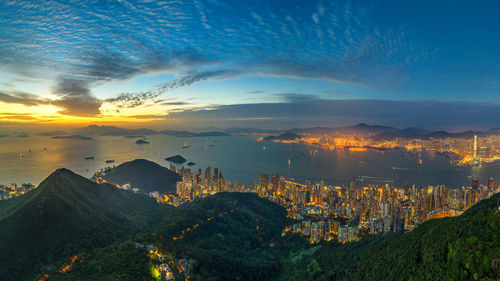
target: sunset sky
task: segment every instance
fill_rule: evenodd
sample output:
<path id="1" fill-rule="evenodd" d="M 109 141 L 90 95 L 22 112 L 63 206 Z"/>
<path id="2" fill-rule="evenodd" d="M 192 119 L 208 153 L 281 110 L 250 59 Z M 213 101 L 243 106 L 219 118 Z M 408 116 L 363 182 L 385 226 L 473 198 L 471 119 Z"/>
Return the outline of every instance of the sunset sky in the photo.
<path id="1" fill-rule="evenodd" d="M 499 4 L 495 1 L 238 1 L 207 0 L 203 1 L 18 1 L 0 0 L 0 126 L 109 124 L 161 128 L 251 127 L 270 128 L 286 128 L 302 126 L 335 126 L 361 122 L 432 128 L 483 128 L 500 127 L 500 37 Z"/>

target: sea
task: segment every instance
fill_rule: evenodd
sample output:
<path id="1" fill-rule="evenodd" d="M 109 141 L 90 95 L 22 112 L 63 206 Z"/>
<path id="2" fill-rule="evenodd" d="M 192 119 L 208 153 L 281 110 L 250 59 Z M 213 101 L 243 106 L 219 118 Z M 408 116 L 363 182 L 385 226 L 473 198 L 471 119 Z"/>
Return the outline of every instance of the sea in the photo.
<path id="1" fill-rule="evenodd" d="M 55 170 L 62 167 L 67 168 L 85 177 L 90 177 L 96 172 L 108 166 L 116 165 L 139 158 L 154 161 L 168 168 L 171 163 L 164 158 L 178 154 L 197 165 L 188 167 L 195 171 L 209 167 L 221 169 L 225 179 L 251 184 L 259 181 L 261 173 L 271 174 L 275 172 L 289 180 L 304 183 L 307 179 L 314 183 L 322 181 L 326 184 L 336 186 L 349 184 L 353 180 L 359 185 L 373 184 L 400 187 L 407 183 L 411 186 L 445 185 L 449 187 L 470 186 L 473 178 L 478 178 L 481 184 L 487 184 L 490 177 L 500 180 L 500 162 L 490 163 L 475 167 L 459 167 L 452 165 L 448 159 L 440 155 L 424 152 L 420 155 L 405 153 L 402 149 L 383 152 L 373 151 L 328 151 L 300 144 L 290 144 L 258 141 L 256 136 L 185 137 L 175 137 L 163 135 L 154 135 L 146 137 L 150 144 L 135 144 L 137 139 L 120 136 L 93 136 L 91 140 L 69 139 L 55 139 L 45 136 L 31 135 L 27 137 L 18 137 L 14 135 L 0 138 L 0 184 L 23 183 L 38 184 Z M 106 164 L 106 160 L 115 160 L 113 164 Z M 183 148 L 185 141 L 189 147 Z M 93 160 L 84 159 L 93 156 Z M 418 164 L 420 158 L 423 164 Z"/>

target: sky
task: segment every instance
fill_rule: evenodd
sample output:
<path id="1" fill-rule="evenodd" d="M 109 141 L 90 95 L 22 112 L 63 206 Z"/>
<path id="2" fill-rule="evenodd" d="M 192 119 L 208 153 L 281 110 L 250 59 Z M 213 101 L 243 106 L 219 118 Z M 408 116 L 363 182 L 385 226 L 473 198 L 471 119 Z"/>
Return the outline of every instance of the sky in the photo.
<path id="1" fill-rule="evenodd" d="M 133 127 L 173 128 L 241 127 L 280 128 L 348 125 L 361 122 L 407 127 L 466 129 L 500 127 L 500 39 L 499 2 L 493 1 L 299 1 L 292 0 L 242 1 L 203 0 L 183 1 L 80 1 L 28 1 L 0 0 L 0 126 L 43 126 L 97 124 L 114 124 Z"/>

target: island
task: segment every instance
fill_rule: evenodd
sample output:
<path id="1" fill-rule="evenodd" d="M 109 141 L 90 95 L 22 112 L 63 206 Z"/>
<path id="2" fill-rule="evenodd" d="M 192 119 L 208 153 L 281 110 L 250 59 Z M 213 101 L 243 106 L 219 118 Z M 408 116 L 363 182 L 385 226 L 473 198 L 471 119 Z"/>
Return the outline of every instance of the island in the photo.
<path id="1" fill-rule="evenodd" d="M 93 140 L 93 138 L 87 136 L 79 135 L 67 135 L 63 136 L 54 136 L 50 138 L 53 139 L 70 139 L 87 140 Z"/>
<path id="2" fill-rule="evenodd" d="M 150 144 L 150 142 L 146 140 L 142 139 L 140 139 L 136 141 L 136 144 L 141 144 L 139 145 L 144 144 Z"/>
<path id="3" fill-rule="evenodd" d="M 176 155 L 174 156 L 173 156 L 165 158 L 165 160 L 176 164 L 181 164 L 187 161 L 185 158 L 180 155 Z"/>

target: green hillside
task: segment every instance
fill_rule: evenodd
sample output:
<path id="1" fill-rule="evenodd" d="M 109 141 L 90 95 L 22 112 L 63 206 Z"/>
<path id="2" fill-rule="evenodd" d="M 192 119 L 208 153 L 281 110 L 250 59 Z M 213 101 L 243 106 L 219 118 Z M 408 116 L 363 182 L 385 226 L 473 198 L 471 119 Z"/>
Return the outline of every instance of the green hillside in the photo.
<path id="1" fill-rule="evenodd" d="M 126 162 L 108 171 L 104 177 L 107 181 L 121 185 L 129 183 L 132 187 L 136 187 L 145 193 L 157 191 L 163 194 L 174 194 L 176 191 L 176 183 L 183 179 L 180 175 L 154 162 L 143 159 L 137 159 L 132 161 Z"/>
<path id="2" fill-rule="evenodd" d="M 160 251 L 175 259 L 185 258 L 191 260 L 191 279 L 196 280 L 267 280 L 279 277 L 281 266 L 279 253 L 269 245 L 280 240 L 281 230 L 286 222 L 286 211 L 278 205 L 252 194 L 244 193 L 220 193 L 207 198 L 199 199 L 168 211 L 148 233 L 132 236 L 127 242 L 119 243 L 97 251 L 85 262 L 75 265 L 70 273 L 56 275 L 54 280 L 108 280 L 152 280 L 149 264 L 145 262 L 145 251 L 140 251 L 133 246 L 133 242 L 150 243 L 158 247 Z"/>
<path id="3" fill-rule="evenodd" d="M 500 193 L 491 198 L 482 201 L 458 217 L 428 221 L 409 233 L 402 235 L 376 236 L 359 242 L 346 245 L 341 245 L 334 243 L 323 244 L 318 250 L 299 261 L 288 265 L 287 279 L 296 280 L 500 280 L 500 212 L 497 206 L 500 197 Z"/>
<path id="4" fill-rule="evenodd" d="M 110 244 L 118 238 L 148 226 L 153 217 L 157 215 L 159 208 L 155 201 L 148 197 L 121 190 L 109 185 L 97 184 L 66 169 L 58 169 L 41 183 L 37 189 L 25 195 L 6 201 L 0 201 L 0 280 L 32 280 L 36 274 L 51 270 L 61 259 L 77 253 L 85 249 L 89 249 Z"/>
<path id="5" fill-rule="evenodd" d="M 289 225 L 285 209 L 272 202 L 249 193 L 221 193 L 186 203 L 176 208 L 160 205 L 150 198 L 92 182 L 65 169 L 59 169 L 43 181 L 37 189 L 23 196 L 0 202 L 0 280 L 32 280 L 47 272 L 51 280 L 155 280 L 152 268 L 160 263 L 169 262 L 178 278 L 182 277 L 176 266 L 181 258 L 188 260 L 191 280 L 500 280 L 500 212 L 498 208 L 500 194 L 480 202 L 459 217 L 428 221 L 409 233 L 371 236 L 359 242 L 342 245 L 334 241 L 311 245 L 299 235 L 280 235 L 285 225 Z M 61 273 L 57 271 L 74 255 L 78 255 L 78 262 L 74 262 L 69 272 Z M 145 245 L 153 245 L 164 256 L 164 260 L 148 254 Z"/>

